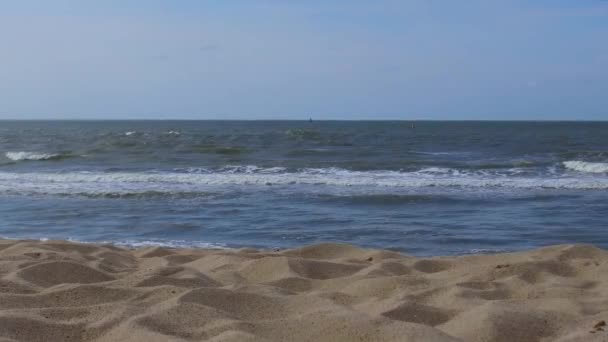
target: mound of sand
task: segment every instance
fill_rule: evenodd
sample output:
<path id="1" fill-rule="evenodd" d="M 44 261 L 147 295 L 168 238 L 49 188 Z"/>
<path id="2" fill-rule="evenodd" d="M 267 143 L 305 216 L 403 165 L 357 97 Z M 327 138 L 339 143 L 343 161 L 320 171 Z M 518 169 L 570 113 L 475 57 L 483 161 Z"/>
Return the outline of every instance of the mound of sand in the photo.
<path id="1" fill-rule="evenodd" d="M 327 244 L 276 252 L 252 250 L 185 250 L 154 248 L 130 250 L 109 246 L 84 245 L 58 241 L 0 241 L 0 341 L 370 341 L 571 341 L 608 341 L 608 273 L 608 252 L 591 246 L 557 246 L 519 253 L 419 259 L 388 251 L 368 250 L 345 245 Z"/>

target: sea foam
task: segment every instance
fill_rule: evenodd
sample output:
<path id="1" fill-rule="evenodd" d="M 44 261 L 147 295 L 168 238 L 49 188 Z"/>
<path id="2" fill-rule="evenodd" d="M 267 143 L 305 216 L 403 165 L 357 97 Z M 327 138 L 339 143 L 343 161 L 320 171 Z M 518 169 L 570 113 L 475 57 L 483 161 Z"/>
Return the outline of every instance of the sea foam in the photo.
<path id="1" fill-rule="evenodd" d="M 91 196 L 120 197 L 152 194 L 156 197 L 166 194 L 173 197 L 186 194 L 190 197 L 197 193 L 205 194 L 223 192 L 220 187 L 237 186 L 242 190 L 260 191 L 260 187 L 277 186 L 299 192 L 309 190 L 320 191 L 324 189 L 347 188 L 353 190 L 374 188 L 387 193 L 409 189 L 430 188 L 437 190 L 442 188 L 479 190 L 522 189 L 540 190 L 545 189 L 570 189 L 583 190 L 608 189 L 608 177 L 584 176 L 547 175 L 543 176 L 508 176 L 491 173 L 469 172 L 437 172 L 437 170 L 423 170 L 415 172 L 383 171 L 352 171 L 336 168 L 304 169 L 291 172 L 287 172 L 276 169 L 268 170 L 262 168 L 244 167 L 239 169 L 197 171 L 193 173 L 183 172 L 63 172 L 59 173 L 41 172 L 18 173 L 10 172 L 0 172 L 0 193 L 19 194 L 40 194 L 70 196 Z"/>
<path id="2" fill-rule="evenodd" d="M 48 160 L 58 158 L 62 156 L 59 154 L 46 153 L 32 152 L 25 152 L 6 152 L 5 155 L 8 159 L 15 161 L 23 161 L 30 160 L 28 161 L 44 160 Z"/>
<path id="3" fill-rule="evenodd" d="M 593 162 L 575 161 L 567 161 L 563 163 L 566 168 L 569 169 L 581 172 L 592 173 L 608 173 L 608 163 Z"/>

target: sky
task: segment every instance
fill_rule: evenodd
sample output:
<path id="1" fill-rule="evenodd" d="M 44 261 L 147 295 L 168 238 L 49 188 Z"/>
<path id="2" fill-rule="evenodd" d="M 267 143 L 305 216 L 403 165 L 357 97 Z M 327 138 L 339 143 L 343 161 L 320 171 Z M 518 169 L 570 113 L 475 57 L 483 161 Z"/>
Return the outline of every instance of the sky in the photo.
<path id="1" fill-rule="evenodd" d="M 309 119 L 363 119 L 608 120 L 608 1 L 604 0 L 293 0 L 0 0 L 0 119 Z"/>

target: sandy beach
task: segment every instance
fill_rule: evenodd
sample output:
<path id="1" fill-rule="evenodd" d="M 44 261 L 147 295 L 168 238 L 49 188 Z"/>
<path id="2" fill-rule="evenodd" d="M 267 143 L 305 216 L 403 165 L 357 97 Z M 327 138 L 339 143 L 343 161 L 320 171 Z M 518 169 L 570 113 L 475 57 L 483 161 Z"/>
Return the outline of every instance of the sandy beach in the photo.
<path id="1" fill-rule="evenodd" d="M 157 247 L 131 250 L 105 245 L 80 244 L 60 241 L 14 241 L 0 240 L 0 341 L 369 341 L 608 341 L 608 287 L 608 252 L 588 245 L 562 245 L 518 253 L 429 258 L 416 258 L 390 251 L 362 249 L 347 245 L 325 244 L 283 251 L 166 249 Z"/>

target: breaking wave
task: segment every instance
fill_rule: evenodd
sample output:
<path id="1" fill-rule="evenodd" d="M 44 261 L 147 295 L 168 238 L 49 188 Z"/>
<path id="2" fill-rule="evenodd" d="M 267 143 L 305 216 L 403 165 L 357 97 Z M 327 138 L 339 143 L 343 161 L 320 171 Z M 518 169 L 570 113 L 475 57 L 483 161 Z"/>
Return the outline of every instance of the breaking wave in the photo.
<path id="1" fill-rule="evenodd" d="M 52 153 L 28 152 L 6 152 L 5 155 L 7 158 L 13 161 L 31 161 L 52 160 L 57 160 L 69 157 L 69 154 Z"/>
<path id="2" fill-rule="evenodd" d="M 234 166 L 216 170 L 206 169 L 187 169 L 168 172 L 73 172 L 51 173 L 36 172 L 26 173 L 0 172 L 0 193 L 15 195 L 31 194 L 117 198 L 157 198 L 165 196 L 179 198 L 201 197 L 223 192 L 217 187 L 238 186 L 242 191 L 247 189 L 258 191 L 260 187 L 277 186 L 303 191 L 307 189 L 320 189 L 324 187 L 356 189 L 360 188 L 365 189 L 373 188 L 382 193 L 389 193 L 394 190 L 425 188 L 508 189 L 576 189 L 581 190 L 608 189 L 608 178 L 595 176 L 551 175 L 540 176 L 520 175 L 514 169 L 512 173 L 482 172 L 433 168 L 411 172 L 389 171 L 351 171 L 337 168 L 303 169 L 291 171 L 280 168 L 261 168 L 253 166 Z"/>
<path id="3" fill-rule="evenodd" d="M 595 162 L 573 161 L 567 161 L 563 163 L 566 168 L 576 171 L 590 173 L 608 173 L 608 163 Z"/>

